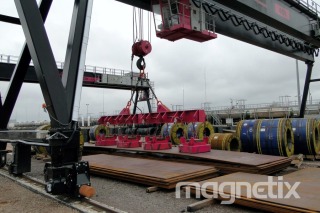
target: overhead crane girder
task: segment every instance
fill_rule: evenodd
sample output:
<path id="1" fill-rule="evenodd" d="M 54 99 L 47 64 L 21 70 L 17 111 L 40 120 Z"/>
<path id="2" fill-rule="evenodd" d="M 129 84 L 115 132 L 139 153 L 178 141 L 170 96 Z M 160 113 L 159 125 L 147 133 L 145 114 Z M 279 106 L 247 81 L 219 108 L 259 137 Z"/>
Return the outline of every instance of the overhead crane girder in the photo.
<path id="1" fill-rule="evenodd" d="M 199 8 L 203 8 L 208 13 L 215 16 L 215 32 L 239 40 L 291 57 L 306 62 L 307 66 L 307 71 L 305 84 L 300 111 L 300 117 L 304 116 L 306 101 L 310 82 L 315 81 L 311 79 L 311 74 L 315 56 L 318 56 L 320 44 L 320 34 L 318 4 L 311 0 L 241 0 L 234 0 L 230 1 L 222 0 L 190 0 L 190 4 L 198 5 Z M 150 11 L 152 11 L 152 4 L 160 0 L 116 0 L 124 3 Z M 172 0 L 173 3 L 180 0 Z"/>
<path id="2" fill-rule="evenodd" d="M 316 35 L 320 34 L 317 17 L 317 13 L 312 10 L 312 7 L 306 9 L 306 6 L 295 0 L 251 0 L 253 1 L 239 0 L 228 1 L 222 0 L 190 0 L 190 4 L 196 4 L 201 5 L 216 16 L 215 23 L 216 25 L 215 32 L 276 52 L 303 61 L 314 61 L 314 53 L 318 53 L 318 49 L 320 46 L 320 40 Z M 271 36 L 263 32 L 256 33 L 256 29 L 247 30 L 245 26 L 235 26 L 231 18 L 227 21 L 221 11 L 224 11 L 228 16 L 232 14 L 232 19 L 237 18 L 247 20 L 249 24 L 254 23 L 260 28 L 268 29 L 268 34 L 276 33 Z M 150 11 L 152 11 L 151 5 L 156 0 L 118 0 L 118 1 Z M 278 37 L 282 37 L 275 39 L 271 37 Z"/>

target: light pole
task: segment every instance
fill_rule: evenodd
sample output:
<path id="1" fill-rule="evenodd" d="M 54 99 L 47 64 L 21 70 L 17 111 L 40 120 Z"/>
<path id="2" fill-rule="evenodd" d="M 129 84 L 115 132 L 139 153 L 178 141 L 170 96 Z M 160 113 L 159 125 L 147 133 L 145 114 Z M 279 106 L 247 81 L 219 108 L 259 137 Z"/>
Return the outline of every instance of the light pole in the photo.
<path id="1" fill-rule="evenodd" d="M 103 90 L 103 116 L 104 114 L 104 88 Z"/>
<path id="2" fill-rule="evenodd" d="M 182 88 L 182 105 L 184 111 L 184 85 Z"/>
<path id="3" fill-rule="evenodd" d="M 88 108 L 89 104 L 86 104 L 87 108 L 87 111 L 86 114 L 88 118 Z"/>
<path id="4" fill-rule="evenodd" d="M 297 84 L 297 91 L 298 103 L 299 109 L 301 105 L 301 101 L 300 96 L 301 98 L 300 91 L 300 86 L 299 73 L 298 60 L 296 60 L 296 70 Z"/>
<path id="5" fill-rule="evenodd" d="M 284 97 L 285 99 L 285 103 L 288 107 L 289 105 L 289 101 L 290 103 L 289 98 L 292 96 L 286 95 Z"/>

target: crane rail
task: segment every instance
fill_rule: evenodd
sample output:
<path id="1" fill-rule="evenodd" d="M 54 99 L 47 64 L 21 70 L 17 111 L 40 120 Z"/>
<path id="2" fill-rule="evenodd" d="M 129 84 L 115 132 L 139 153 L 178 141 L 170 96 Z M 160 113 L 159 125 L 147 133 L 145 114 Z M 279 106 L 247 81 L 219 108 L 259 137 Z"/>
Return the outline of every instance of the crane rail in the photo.
<path id="1" fill-rule="evenodd" d="M 125 213 L 125 211 L 120 210 L 111 206 L 104 204 L 92 199 L 88 198 L 84 198 L 80 199 L 72 198 L 66 195 L 54 195 L 50 194 L 45 191 L 45 183 L 42 181 L 24 174 L 25 175 L 17 176 L 9 175 L 7 169 L 3 168 L 0 171 L 0 175 L 4 177 L 8 178 L 22 186 L 41 195 L 45 196 L 67 206 L 80 212 L 93 213 L 102 212 L 121 213 Z"/>

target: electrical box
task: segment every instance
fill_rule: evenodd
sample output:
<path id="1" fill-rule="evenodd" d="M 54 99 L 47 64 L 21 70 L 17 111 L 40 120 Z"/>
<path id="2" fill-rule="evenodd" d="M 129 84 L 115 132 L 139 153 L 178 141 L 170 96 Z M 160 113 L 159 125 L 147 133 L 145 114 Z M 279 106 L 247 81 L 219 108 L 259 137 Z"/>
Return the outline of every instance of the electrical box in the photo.
<path id="1" fill-rule="evenodd" d="M 11 163 L 9 167 L 9 173 L 18 175 L 21 174 L 32 171 L 31 170 L 31 146 L 29 145 L 24 144 L 20 143 L 12 143 L 13 149 L 13 158 Z"/>
<path id="2" fill-rule="evenodd" d="M 188 0 L 154 0 L 152 7 L 154 16 L 154 20 L 156 28 L 156 33 L 157 37 L 163 38 L 171 41 L 175 41 L 184 38 L 200 42 L 202 42 L 217 38 L 217 34 L 215 33 L 214 16 L 210 15 L 203 10 L 201 6 L 198 8 L 192 1 Z"/>

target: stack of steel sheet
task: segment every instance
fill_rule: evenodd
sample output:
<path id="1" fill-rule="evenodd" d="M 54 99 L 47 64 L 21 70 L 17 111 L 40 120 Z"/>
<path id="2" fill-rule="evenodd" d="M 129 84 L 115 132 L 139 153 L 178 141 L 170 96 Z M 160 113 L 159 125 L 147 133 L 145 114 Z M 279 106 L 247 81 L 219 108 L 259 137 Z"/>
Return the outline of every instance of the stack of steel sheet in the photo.
<path id="1" fill-rule="evenodd" d="M 133 182 L 169 189 L 174 188 L 178 182 L 185 181 L 199 181 L 218 176 L 218 170 L 211 166 L 198 165 L 182 163 L 136 158 L 124 157 L 101 154 L 99 155 L 84 156 L 84 160 L 89 161 L 90 169 L 91 173 L 97 174 Z"/>
<path id="2" fill-rule="evenodd" d="M 287 179 L 294 179 L 298 181 L 309 182 L 314 182 L 318 184 L 319 186 L 320 182 L 320 168 L 309 167 L 309 168 L 302 169 L 285 175 L 283 176 Z"/>
<path id="3" fill-rule="evenodd" d="M 211 152 L 194 154 L 183 153 L 179 153 L 178 147 L 173 147 L 169 150 L 144 150 L 141 148 L 132 148 L 128 149 L 122 148 L 118 148 L 114 146 L 106 147 L 99 147 L 88 144 L 85 147 L 85 153 L 106 153 L 110 152 L 117 154 L 128 156 L 166 159 L 172 161 L 178 161 L 191 163 L 195 164 L 208 165 L 213 166 L 218 169 L 223 173 L 246 172 L 250 173 L 265 174 L 271 174 L 275 172 L 280 171 L 286 167 L 290 166 L 291 159 L 286 157 L 266 155 L 262 155 L 250 153 L 238 152 L 232 152 L 221 150 L 211 150 Z"/>
<path id="4" fill-rule="evenodd" d="M 320 190 L 320 183 L 319 178 L 320 172 L 320 168 L 314 168 L 310 170 L 303 170 L 287 175 L 283 176 L 283 180 L 273 176 L 273 182 L 270 181 L 272 190 L 270 192 L 270 185 L 267 185 L 268 180 L 268 176 L 255 174 L 241 173 L 242 172 L 227 175 L 203 181 L 200 182 L 198 186 L 194 184 L 190 186 L 192 192 L 194 193 L 201 188 L 210 194 L 221 200 L 230 200 L 230 195 L 232 195 L 231 199 L 235 199 L 233 203 L 270 212 L 284 213 L 293 212 L 320 212 L 320 204 L 318 195 Z M 223 187 L 219 185 L 226 182 L 235 184 L 232 186 L 239 186 L 239 188 L 234 190 L 229 185 Z M 294 192 L 290 191 L 291 187 L 293 188 L 298 196 L 293 196 Z M 254 187 L 256 183 L 260 185 L 258 187 Z M 254 192 L 252 191 L 256 189 L 259 191 Z M 293 187 L 295 184 L 299 184 L 297 186 Z"/>

